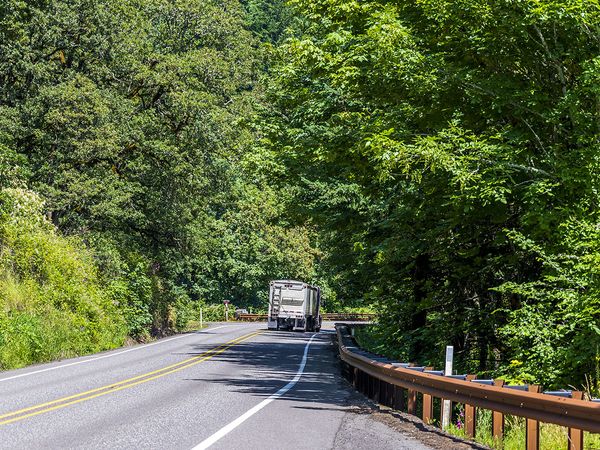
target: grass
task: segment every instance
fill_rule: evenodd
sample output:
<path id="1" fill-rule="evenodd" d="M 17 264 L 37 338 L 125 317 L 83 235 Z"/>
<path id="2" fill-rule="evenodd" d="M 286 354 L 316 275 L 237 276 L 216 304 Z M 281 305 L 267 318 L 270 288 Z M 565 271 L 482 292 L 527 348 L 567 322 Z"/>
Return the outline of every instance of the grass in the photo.
<path id="1" fill-rule="evenodd" d="M 525 419 L 521 417 L 507 415 L 505 418 L 505 434 L 502 443 L 492 437 L 492 415 L 490 410 L 477 410 L 477 426 L 476 435 L 474 441 L 498 450 L 522 450 L 525 446 Z M 568 433 L 566 427 L 544 423 L 540 423 L 540 450 L 552 450 L 568 448 Z M 584 432 L 584 449 L 593 450 L 600 450 L 600 434 L 588 433 Z M 470 439 L 466 436 L 464 427 L 459 419 L 444 430 L 451 434 L 464 439 Z M 460 412 L 457 415 L 460 420 Z"/>
<path id="2" fill-rule="evenodd" d="M 93 256 L 81 241 L 63 236 L 45 219 L 41 211 L 41 201 L 27 191 L 13 190 L 1 190 L 0 195 L 0 371 L 26 366 L 31 364 L 87 354 L 117 347 L 123 344 L 127 330 L 122 316 L 103 285 Z"/>
<path id="3" fill-rule="evenodd" d="M 200 321 L 198 320 L 192 320 L 187 322 L 186 326 L 180 330 L 178 331 L 183 332 L 189 332 L 196 331 L 202 328 L 206 328 L 208 325 L 207 321 L 203 320 L 202 327 L 200 325 Z"/>

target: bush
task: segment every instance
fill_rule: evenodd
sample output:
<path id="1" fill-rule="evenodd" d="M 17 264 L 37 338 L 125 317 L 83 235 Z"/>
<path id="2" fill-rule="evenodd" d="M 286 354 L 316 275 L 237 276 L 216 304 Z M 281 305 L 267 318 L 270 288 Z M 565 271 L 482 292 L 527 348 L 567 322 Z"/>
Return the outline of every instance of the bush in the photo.
<path id="1" fill-rule="evenodd" d="M 54 228 L 42 215 L 42 203 L 35 193 L 21 189 L 5 189 L 0 192 L 0 369 L 7 369 L 59 358 L 64 358 L 104 350 L 122 345 L 126 335 L 125 322 L 116 305 L 101 285 L 92 256 L 79 240 L 59 236 Z"/>

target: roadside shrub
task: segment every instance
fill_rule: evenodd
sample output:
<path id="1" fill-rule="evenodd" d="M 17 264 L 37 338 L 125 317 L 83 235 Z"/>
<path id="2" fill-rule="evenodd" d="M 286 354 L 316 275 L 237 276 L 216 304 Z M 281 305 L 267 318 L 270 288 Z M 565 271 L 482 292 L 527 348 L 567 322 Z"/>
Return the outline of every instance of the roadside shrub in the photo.
<path id="1" fill-rule="evenodd" d="M 92 256 L 80 241 L 60 236 L 42 214 L 42 202 L 36 194 L 23 189 L 5 189 L 0 192 L 0 370 L 24 366 L 32 363 L 75 356 L 121 346 L 126 335 L 125 322 L 116 305 L 101 284 Z"/>

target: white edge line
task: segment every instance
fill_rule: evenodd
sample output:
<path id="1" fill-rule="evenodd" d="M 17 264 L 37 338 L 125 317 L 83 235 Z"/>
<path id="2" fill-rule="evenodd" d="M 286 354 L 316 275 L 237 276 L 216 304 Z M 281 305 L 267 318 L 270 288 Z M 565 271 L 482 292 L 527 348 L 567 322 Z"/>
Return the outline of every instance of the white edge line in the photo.
<path id="1" fill-rule="evenodd" d="M 38 370 L 0 379 L 0 383 L 6 381 L 41 373 L 77 365 L 91 362 L 115 356 L 134 351 L 145 349 L 149 347 L 182 338 L 191 336 L 197 334 L 201 334 L 209 330 L 213 330 L 230 326 L 228 325 L 223 325 L 192 333 L 188 333 L 178 336 L 166 339 L 162 339 L 152 343 L 144 344 L 125 350 L 119 352 L 79 361 L 43 369 Z"/>
<path id="2" fill-rule="evenodd" d="M 298 371 L 292 380 L 276 392 L 227 425 L 225 426 L 209 437 L 195 446 L 192 450 L 205 450 L 232 431 L 249 418 L 258 412 L 270 403 L 283 395 L 287 392 L 298 382 L 302 375 L 306 365 L 309 348 L 316 334 L 313 334 L 305 347 L 303 356 Z"/>

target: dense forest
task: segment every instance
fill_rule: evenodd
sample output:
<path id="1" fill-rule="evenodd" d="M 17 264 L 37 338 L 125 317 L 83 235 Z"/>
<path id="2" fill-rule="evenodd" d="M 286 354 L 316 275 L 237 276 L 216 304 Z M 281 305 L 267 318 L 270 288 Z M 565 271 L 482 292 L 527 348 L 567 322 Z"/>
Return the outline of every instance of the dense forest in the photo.
<path id="1" fill-rule="evenodd" d="M 139 339 L 184 328 L 200 308 L 229 299 L 237 306 L 264 308 L 269 278 L 299 278 L 322 285 L 330 308 L 371 307 L 379 313 L 379 326 L 372 330 L 373 345 L 393 355 L 425 363 L 439 363 L 445 345 L 454 344 L 460 369 L 514 380 L 598 388 L 600 375 L 600 7 L 595 1 L 431 0 L 410 1 L 264 0 L 6 0 L 0 8 L 0 369 L 118 346 L 128 337 Z"/>
<path id="2" fill-rule="evenodd" d="M 286 196 L 269 185 L 269 162 L 254 151 L 255 133 L 253 126 L 264 96 L 261 83 L 267 54 L 245 8 L 237 1 L 188 0 L 184 1 L 143 0 L 11 1 L 0 4 L 0 185 L 2 189 L 0 225 L 0 367 L 4 368 L 118 345 L 128 336 L 138 339 L 184 327 L 190 318 L 197 318 L 199 306 L 228 299 L 236 304 L 260 306 L 271 276 L 313 277 L 315 253 L 307 227 L 293 225 L 283 216 L 282 199 Z"/>

